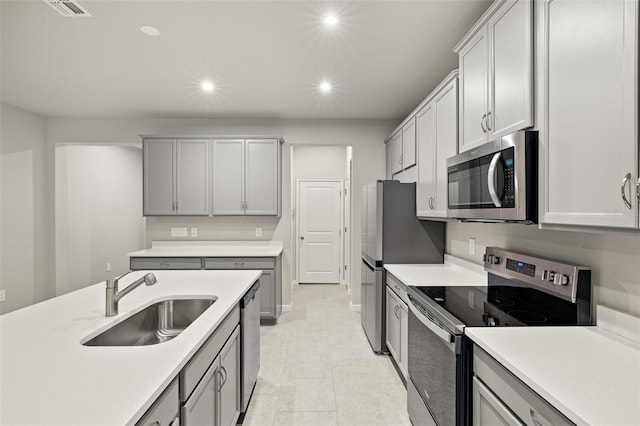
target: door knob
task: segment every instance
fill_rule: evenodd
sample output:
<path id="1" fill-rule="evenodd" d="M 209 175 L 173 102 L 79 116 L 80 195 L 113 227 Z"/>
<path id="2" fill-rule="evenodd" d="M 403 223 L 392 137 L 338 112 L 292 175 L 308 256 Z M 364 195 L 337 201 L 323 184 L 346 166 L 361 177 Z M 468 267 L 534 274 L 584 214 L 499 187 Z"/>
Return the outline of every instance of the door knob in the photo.
<path id="1" fill-rule="evenodd" d="M 300 239 L 303 240 L 304 240 L 304 236 L 301 236 Z"/>

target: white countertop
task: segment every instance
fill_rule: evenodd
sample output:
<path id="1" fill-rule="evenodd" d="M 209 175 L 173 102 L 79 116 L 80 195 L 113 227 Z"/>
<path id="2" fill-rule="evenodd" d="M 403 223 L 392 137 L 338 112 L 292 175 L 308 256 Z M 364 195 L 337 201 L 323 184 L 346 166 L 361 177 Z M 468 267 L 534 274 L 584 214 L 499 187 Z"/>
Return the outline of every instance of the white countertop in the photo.
<path id="1" fill-rule="evenodd" d="M 105 284 L 101 283 L 16 311 L 0 316 L 0 425 L 116 425 L 135 424 L 206 339 L 216 328 L 260 275 L 260 271 L 217 271 L 153 271 L 159 281 L 153 286 L 140 286 L 122 299 L 119 304 L 120 315 L 105 318 Z M 183 332 L 175 338 L 161 344 L 137 347 L 84 347 L 81 342 L 151 304 L 172 296 L 184 297 L 203 296 L 217 296 L 218 300 Z M 121 280 L 120 289 L 143 275 L 146 271 L 135 271 Z"/>
<path id="2" fill-rule="evenodd" d="M 472 340 L 537 393 L 577 425 L 640 425 L 640 345 L 630 340 L 618 336 L 600 327 L 466 327 L 465 332 Z"/>
<path id="3" fill-rule="evenodd" d="M 385 269 L 401 281 L 408 286 L 487 286 L 487 275 L 482 265 L 478 265 L 446 254 L 444 264 L 395 264 L 385 265 Z"/>
<path id="4" fill-rule="evenodd" d="M 151 248 L 126 254 L 130 257 L 243 257 L 277 257 L 283 252 L 283 245 L 282 241 L 153 241 Z"/>

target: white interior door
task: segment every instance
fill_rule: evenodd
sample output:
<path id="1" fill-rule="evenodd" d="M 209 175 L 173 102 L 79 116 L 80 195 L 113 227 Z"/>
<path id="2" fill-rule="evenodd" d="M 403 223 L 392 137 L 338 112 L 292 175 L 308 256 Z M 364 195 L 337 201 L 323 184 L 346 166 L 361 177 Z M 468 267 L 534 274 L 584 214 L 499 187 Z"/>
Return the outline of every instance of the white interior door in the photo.
<path id="1" fill-rule="evenodd" d="M 299 257 L 298 270 L 300 283 L 339 283 L 341 233 L 340 232 L 342 208 L 341 181 L 300 181 L 298 187 L 299 218 L 298 237 Z"/>

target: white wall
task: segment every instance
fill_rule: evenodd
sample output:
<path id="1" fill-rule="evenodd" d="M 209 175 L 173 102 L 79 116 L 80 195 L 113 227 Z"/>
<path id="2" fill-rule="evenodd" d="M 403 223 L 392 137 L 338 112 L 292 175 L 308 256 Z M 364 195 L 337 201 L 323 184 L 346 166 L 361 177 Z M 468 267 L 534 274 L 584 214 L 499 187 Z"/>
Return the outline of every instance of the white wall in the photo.
<path id="1" fill-rule="evenodd" d="M 217 239 L 224 240 L 255 240 L 255 226 L 263 226 L 263 240 L 282 240 L 284 244 L 283 263 L 283 305 L 291 304 L 291 189 L 289 184 L 291 177 L 290 145 L 349 145 L 353 147 L 353 167 L 352 186 L 356 192 L 365 182 L 384 177 L 385 166 L 383 142 L 397 122 L 385 120 L 310 120 L 178 119 L 48 119 L 47 124 L 48 144 L 65 143 L 136 143 L 140 141 L 139 134 L 210 135 L 220 134 L 233 135 L 282 135 L 286 142 L 283 148 L 282 163 L 283 167 L 282 182 L 282 218 L 247 218 L 243 217 L 215 218 L 146 218 L 146 245 L 155 240 L 169 240 L 171 226 L 198 226 L 200 239 L 205 240 Z M 354 197 L 352 209 L 353 225 L 351 255 L 352 259 L 360 259 L 360 197 Z M 354 304 L 360 304 L 360 277 L 359 268 L 352 268 L 351 279 L 353 286 L 351 297 Z"/>
<path id="2" fill-rule="evenodd" d="M 294 210 L 292 214 L 292 220 L 293 224 L 292 231 L 295 235 L 297 223 L 296 219 L 297 211 L 295 210 L 297 205 L 297 182 L 301 179 L 338 179 L 344 182 L 346 176 L 347 158 L 347 146 L 319 146 L 297 145 L 291 147 L 292 151 L 292 206 Z M 294 246 L 292 252 L 292 278 L 295 280 L 297 276 L 297 254 Z M 293 244 L 297 244 L 298 240 L 294 240 Z"/>
<path id="3" fill-rule="evenodd" d="M 55 153 L 56 279 L 56 294 L 60 295 L 122 274 L 129 269 L 129 263 L 125 253 L 143 249 L 144 220 L 142 216 L 142 150 L 140 146 L 65 145 L 56 147 Z M 110 262 L 110 272 L 106 267 Z"/>
<path id="4" fill-rule="evenodd" d="M 48 298 L 54 294 L 54 281 L 51 275 L 53 269 L 51 244 L 53 240 L 53 231 L 47 223 L 51 200 L 47 185 L 46 118 L 2 102 L 1 107 L 1 120 L 2 124 L 0 136 L 1 170 L 1 197 L 0 226 L 2 230 L 1 237 L 0 288 L 6 289 L 6 301 L 0 304 L 0 313 L 6 313 Z"/>
<path id="5" fill-rule="evenodd" d="M 580 264 L 592 268 L 593 295 L 595 304 L 603 304 L 640 317 L 640 232 L 617 232 L 613 231 L 594 233 L 539 229 L 535 226 L 511 224 L 482 224 L 449 222 L 446 229 L 446 247 L 447 253 L 470 260 L 477 263 L 482 263 L 482 255 L 486 246 L 495 246 L 507 248 L 524 253 Z M 476 256 L 470 256 L 468 249 L 468 238 L 476 238 Z"/>

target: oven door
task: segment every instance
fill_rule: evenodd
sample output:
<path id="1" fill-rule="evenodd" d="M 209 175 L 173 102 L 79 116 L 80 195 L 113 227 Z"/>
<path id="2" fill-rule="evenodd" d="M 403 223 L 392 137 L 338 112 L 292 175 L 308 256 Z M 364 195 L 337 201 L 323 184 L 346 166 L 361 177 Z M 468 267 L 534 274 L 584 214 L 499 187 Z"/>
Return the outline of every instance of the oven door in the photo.
<path id="1" fill-rule="evenodd" d="M 433 316 L 427 313 L 426 309 L 413 298 L 410 298 L 408 324 L 408 368 L 409 376 L 417 392 L 438 426 L 452 426 L 459 424 L 456 415 L 457 398 L 458 360 L 456 344 L 462 336 L 457 336 L 443 328 Z M 418 411 L 419 407 L 409 407 L 409 412 Z M 421 402 L 414 398 L 408 404 Z"/>

